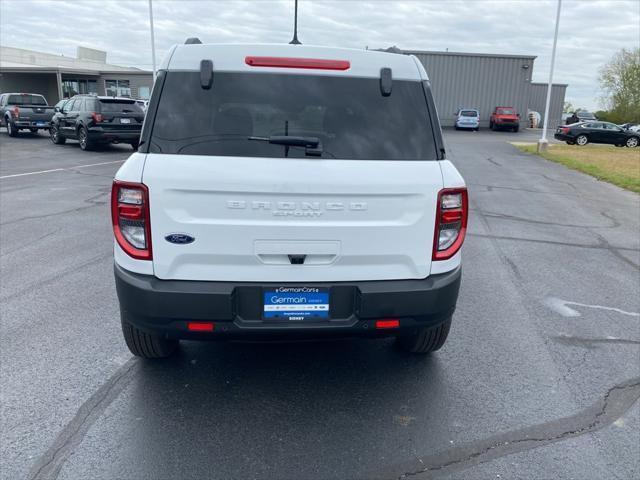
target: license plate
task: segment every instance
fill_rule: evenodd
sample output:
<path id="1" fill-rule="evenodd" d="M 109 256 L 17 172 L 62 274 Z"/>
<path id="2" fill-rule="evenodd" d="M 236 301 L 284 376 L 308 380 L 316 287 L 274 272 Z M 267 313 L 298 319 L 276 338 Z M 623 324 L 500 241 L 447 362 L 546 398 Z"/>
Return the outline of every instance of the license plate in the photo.
<path id="1" fill-rule="evenodd" d="M 312 287 L 281 287 L 274 289 L 264 290 L 263 295 L 263 318 L 267 320 L 278 321 L 299 321 L 325 319 L 329 319 L 329 293 L 328 289 Z"/>
<path id="2" fill-rule="evenodd" d="M 44 126 L 47 124 L 43 121 L 39 121 L 41 122 L 36 122 L 36 126 Z"/>
<path id="3" fill-rule="evenodd" d="M 131 123 L 131 119 L 127 118 L 121 118 L 120 121 L 121 124 L 129 124 Z"/>

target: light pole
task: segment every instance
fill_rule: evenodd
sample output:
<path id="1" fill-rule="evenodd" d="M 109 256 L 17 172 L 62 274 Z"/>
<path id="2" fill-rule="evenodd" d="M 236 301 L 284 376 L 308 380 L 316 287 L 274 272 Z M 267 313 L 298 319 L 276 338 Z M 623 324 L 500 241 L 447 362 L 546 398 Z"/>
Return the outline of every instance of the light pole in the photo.
<path id="1" fill-rule="evenodd" d="M 562 0 L 558 0 L 557 9 L 555 29 L 550 68 L 548 85 L 546 99 L 544 116 L 542 138 L 538 141 L 537 150 L 538 152 L 546 150 L 548 146 L 547 133 L 550 104 L 555 60 L 557 42 L 558 36 L 560 15 Z"/>
<path id="2" fill-rule="evenodd" d="M 156 62 L 155 47 L 154 32 L 153 19 L 152 0 L 149 0 L 149 11 L 150 25 L 151 43 L 152 55 L 153 77 L 155 81 L 156 74 Z"/>

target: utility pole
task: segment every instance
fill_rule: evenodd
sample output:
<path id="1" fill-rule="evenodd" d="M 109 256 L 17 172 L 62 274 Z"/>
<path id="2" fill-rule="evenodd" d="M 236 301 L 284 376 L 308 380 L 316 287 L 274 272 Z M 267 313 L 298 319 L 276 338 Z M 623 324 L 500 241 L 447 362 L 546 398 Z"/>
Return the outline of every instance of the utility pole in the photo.
<path id="1" fill-rule="evenodd" d="M 156 60 L 155 49 L 154 30 L 153 19 L 152 0 L 149 0 L 149 13 L 150 25 L 151 43 L 152 55 L 153 77 L 155 81 L 156 74 Z"/>
<path id="2" fill-rule="evenodd" d="M 557 9 L 554 38 L 553 43 L 551 61 L 545 108 L 542 137 L 538 142 L 537 149 L 538 152 L 546 150 L 548 146 L 547 133 L 550 104 L 552 89 L 553 76 L 554 70 L 556 50 L 559 28 L 559 24 L 562 0 L 558 0 Z"/>

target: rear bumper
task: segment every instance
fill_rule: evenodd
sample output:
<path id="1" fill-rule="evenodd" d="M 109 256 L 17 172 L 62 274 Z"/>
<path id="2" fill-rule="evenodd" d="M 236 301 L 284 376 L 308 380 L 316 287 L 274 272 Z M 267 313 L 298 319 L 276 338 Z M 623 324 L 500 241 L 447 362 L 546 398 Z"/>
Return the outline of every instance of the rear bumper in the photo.
<path id="1" fill-rule="evenodd" d="M 495 127 L 506 127 L 511 128 L 519 126 L 519 122 L 517 121 L 499 121 L 499 120 L 494 122 Z"/>
<path id="2" fill-rule="evenodd" d="M 12 121 L 16 128 L 29 128 L 50 129 L 50 120 L 23 120 L 19 119 Z"/>
<path id="3" fill-rule="evenodd" d="M 106 130 L 100 127 L 93 127 L 88 129 L 89 138 L 94 141 L 101 142 L 108 142 L 119 141 L 128 142 L 136 140 L 139 140 L 141 134 L 141 130 Z"/>
<path id="4" fill-rule="evenodd" d="M 574 141 L 575 139 L 574 137 L 569 135 L 559 133 L 555 133 L 557 134 L 554 134 L 554 138 L 561 141 Z"/>
<path id="5" fill-rule="evenodd" d="M 462 123 L 456 122 L 456 127 L 459 128 L 463 128 L 461 129 L 467 128 L 474 129 L 479 127 L 479 122 L 468 122 Z"/>
<path id="6" fill-rule="evenodd" d="M 230 337 L 347 336 L 388 336 L 419 327 L 436 325 L 448 319 L 455 309 L 461 278 L 461 266 L 450 272 L 418 280 L 404 280 L 326 283 L 310 283 L 304 285 L 330 288 L 330 320 L 276 323 L 262 320 L 262 288 L 278 286 L 295 286 L 294 284 L 240 283 L 160 280 L 153 276 L 132 273 L 115 264 L 116 288 L 123 318 L 141 330 L 177 339 L 210 339 Z M 186 329 L 189 321 L 215 322 L 213 332 L 193 332 Z M 374 327 L 376 319 L 399 319 L 399 328 L 381 330 Z"/>

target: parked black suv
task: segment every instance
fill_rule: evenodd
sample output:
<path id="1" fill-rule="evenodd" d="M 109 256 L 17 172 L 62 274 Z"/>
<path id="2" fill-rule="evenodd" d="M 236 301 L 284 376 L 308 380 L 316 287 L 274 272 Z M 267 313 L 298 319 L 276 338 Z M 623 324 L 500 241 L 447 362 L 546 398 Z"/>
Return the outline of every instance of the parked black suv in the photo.
<path id="1" fill-rule="evenodd" d="M 81 149 L 88 150 L 101 143 L 128 143 L 137 150 L 144 117 L 144 112 L 136 103 L 134 99 L 88 95 L 78 95 L 66 102 L 63 106 L 54 116 L 51 122 L 50 134 L 52 142 L 56 144 L 64 144 L 67 139 L 74 139 L 79 141 Z"/>

